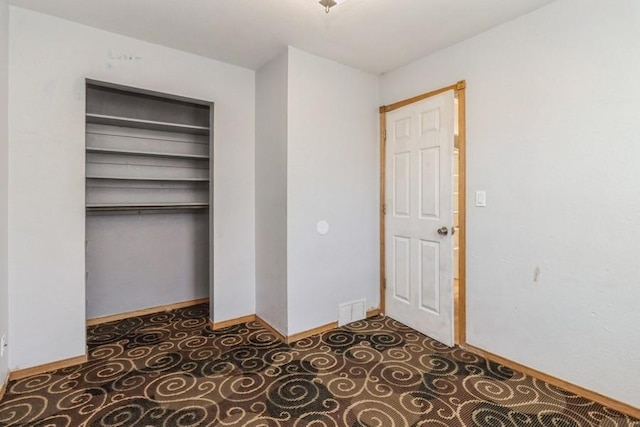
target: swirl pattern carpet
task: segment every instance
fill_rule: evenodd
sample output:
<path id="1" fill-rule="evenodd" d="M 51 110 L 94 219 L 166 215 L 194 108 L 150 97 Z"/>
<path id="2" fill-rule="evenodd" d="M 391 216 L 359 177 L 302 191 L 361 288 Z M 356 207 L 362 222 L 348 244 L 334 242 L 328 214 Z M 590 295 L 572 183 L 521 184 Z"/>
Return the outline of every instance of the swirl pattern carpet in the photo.
<path id="1" fill-rule="evenodd" d="M 314 427 L 326 426 L 373 427 L 427 426 L 431 427 L 472 426 L 486 427 L 531 426 L 571 427 L 575 426 L 640 427 L 640 422 L 615 411 L 457 348 L 448 348 L 389 318 L 377 317 L 287 345 L 280 342 L 256 321 L 215 331 L 209 327 L 207 304 L 95 326 L 88 328 L 89 361 L 85 364 L 11 382 L 0 406 L 0 426 L 98 427 L 277 426 Z"/>

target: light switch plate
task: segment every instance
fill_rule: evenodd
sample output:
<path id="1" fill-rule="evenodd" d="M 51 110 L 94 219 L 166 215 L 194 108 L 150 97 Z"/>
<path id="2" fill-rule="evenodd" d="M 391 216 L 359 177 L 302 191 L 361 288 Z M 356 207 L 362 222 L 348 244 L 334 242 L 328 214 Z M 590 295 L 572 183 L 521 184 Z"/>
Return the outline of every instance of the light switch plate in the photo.
<path id="1" fill-rule="evenodd" d="M 486 192 L 484 191 L 476 191 L 475 196 L 475 205 L 478 207 L 485 207 L 487 206 L 486 197 Z"/>

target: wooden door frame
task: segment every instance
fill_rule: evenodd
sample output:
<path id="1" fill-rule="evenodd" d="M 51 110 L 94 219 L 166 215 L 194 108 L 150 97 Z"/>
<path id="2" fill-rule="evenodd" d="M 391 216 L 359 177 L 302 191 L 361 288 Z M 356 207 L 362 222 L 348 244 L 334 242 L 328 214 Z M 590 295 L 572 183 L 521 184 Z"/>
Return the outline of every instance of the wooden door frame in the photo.
<path id="1" fill-rule="evenodd" d="M 443 93 L 453 90 L 458 100 L 458 132 L 459 166 L 458 193 L 459 227 L 459 263 L 458 298 L 457 305 L 454 300 L 454 343 L 458 345 L 466 345 L 466 209 L 466 82 L 462 80 L 455 84 L 429 92 L 388 105 L 379 107 L 380 121 L 380 203 L 379 211 L 380 223 L 380 311 L 384 314 L 386 310 L 385 298 L 386 282 L 385 250 L 386 180 L 386 113 Z"/>

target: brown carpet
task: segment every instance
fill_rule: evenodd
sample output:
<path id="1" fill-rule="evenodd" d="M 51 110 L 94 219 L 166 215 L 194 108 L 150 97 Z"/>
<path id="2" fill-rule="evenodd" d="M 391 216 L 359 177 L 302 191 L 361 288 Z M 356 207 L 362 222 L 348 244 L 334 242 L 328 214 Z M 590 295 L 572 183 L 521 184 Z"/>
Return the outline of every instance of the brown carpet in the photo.
<path id="1" fill-rule="evenodd" d="M 11 382 L 0 406 L 0 426 L 137 427 L 159 426 L 174 427 L 199 426 L 309 426 L 391 427 L 408 426 L 532 426 L 567 427 L 571 426 L 640 427 L 639 421 L 457 348 L 450 349 L 390 319 L 378 317 L 288 345 L 279 342 L 256 322 L 214 331 L 208 325 L 208 306 L 194 307 L 91 327 L 88 331 L 90 355 L 88 363 L 25 379 Z"/>

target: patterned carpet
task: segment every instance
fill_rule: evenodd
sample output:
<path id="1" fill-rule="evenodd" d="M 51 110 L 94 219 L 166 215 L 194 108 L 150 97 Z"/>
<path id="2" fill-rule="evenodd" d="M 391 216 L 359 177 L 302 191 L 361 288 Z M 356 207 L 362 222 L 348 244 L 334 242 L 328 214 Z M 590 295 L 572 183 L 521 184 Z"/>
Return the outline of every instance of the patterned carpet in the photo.
<path id="1" fill-rule="evenodd" d="M 208 325 L 208 306 L 194 307 L 91 327 L 88 331 L 90 358 L 86 364 L 11 382 L 0 406 L 0 426 L 137 427 L 235 426 L 296 427 L 344 426 L 356 427 L 443 426 L 479 426 L 483 427 L 538 426 L 568 427 L 573 426 L 640 427 L 640 422 L 592 402 L 459 349 L 450 349 L 388 318 L 378 317 L 288 345 L 282 344 L 256 322 L 214 331 Z"/>

